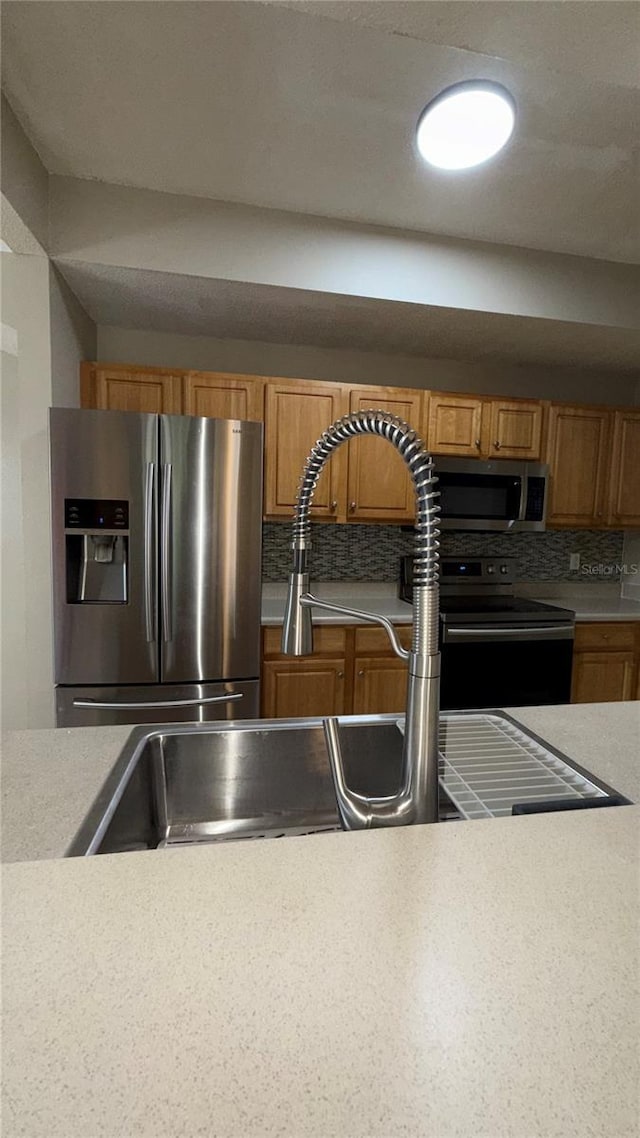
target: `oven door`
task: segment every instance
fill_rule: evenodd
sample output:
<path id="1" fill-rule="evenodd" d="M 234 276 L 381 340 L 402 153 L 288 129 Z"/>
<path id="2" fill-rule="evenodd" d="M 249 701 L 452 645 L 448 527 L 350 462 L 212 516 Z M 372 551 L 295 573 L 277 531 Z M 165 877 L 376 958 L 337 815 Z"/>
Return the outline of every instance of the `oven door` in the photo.
<path id="1" fill-rule="evenodd" d="M 441 516 L 440 521 L 442 528 L 469 530 L 510 530 L 523 518 L 524 485 L 525 479 L 522 473 L 496 471 L 489 473 L 481 469 L 461 472 L 436 466 L 440 496 Z"/>
<path id="2" fill-rule="evenodd" d="M 443 629 L 441 648 L 441 706 L 442 710 L 493 707 L 529 706 L 566 703 L 570 702 L 574 627 L 572 623 L 544 625 L 535 622 L 525 626 L 458 623 L 446 622 Z"/>

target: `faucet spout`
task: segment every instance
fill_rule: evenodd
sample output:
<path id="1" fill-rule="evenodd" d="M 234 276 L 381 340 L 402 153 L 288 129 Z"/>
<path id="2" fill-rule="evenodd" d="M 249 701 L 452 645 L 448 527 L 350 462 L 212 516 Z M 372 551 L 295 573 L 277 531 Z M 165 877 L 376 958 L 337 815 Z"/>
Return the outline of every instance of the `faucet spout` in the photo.
<path id="1" fill-rule="evenodd" d="M 309 592 L 310 508 L 313 494 L 324 465 L 337 447 L 357 435 L 372 434 L 389 440 L 405 461 L 417 495 L 413 567 L 414 620 L 411 651 L 398 650 L 395 632 L 384 617 L 368 617 L 386 627 L 397 654 L 408 658 L 408 678 L 401 783 L 396 794 L 381 799 L 355 794 L 346 784 L 339 738 L 339 725 L 335 717 L 325 720 L 325 732 L 340 816 L 345 829 L 432 822 L 438 820 L 438 719 L 440 660 L 439 650 L 438 523 L 439 505 L 432 459 L 416 432 L 405 422 L 386 412 L 373 410 L 354 412 L 334 422 L 314 445 L 302 472 L 293 525 L 293 564 L 290 576 L 281 651 L 289 655 L 306 655 L 312 651 L 311 607 L 332 608 L 344 612 L 349 611 L 316 599 Z M 367 619 L 366 613 L 356 613 L 362 619 Z"/>

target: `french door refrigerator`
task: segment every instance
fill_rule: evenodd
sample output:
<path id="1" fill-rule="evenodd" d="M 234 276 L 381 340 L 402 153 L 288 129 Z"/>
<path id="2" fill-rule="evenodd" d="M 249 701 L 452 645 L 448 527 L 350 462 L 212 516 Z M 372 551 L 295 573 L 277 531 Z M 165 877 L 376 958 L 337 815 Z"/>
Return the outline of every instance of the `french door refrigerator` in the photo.
<path id="1" fill-rule="evenodd" d="M 260 423 L 181 416 L 54 408 L 50 412 L 55 668 L 57 722 L 59 726 L 220 720 L 259 716 L 262 477 L 263 428 Z"/>

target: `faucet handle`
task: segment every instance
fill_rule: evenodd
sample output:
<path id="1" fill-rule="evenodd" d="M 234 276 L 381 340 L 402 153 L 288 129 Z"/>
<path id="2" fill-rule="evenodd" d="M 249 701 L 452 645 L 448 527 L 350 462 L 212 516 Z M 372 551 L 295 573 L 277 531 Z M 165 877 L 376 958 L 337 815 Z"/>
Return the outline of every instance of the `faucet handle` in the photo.
<path id="1" fill-rule="evenodd" d="M 384 628 L 388 635 L 393 649 L 397 656 L 403 660 L 409 660 L 410 652 L 404 648 L 400 642 L 394 627 L 389 619 L 381 615 L 330 603 L 322 600 L 307 591 L 299 595 L 299 604 L 301 608 L 309 608 L 316 607 L 324 610 L 338 613 L 346 616 L 350 616 L 369 623 L 378 624 Z"/>

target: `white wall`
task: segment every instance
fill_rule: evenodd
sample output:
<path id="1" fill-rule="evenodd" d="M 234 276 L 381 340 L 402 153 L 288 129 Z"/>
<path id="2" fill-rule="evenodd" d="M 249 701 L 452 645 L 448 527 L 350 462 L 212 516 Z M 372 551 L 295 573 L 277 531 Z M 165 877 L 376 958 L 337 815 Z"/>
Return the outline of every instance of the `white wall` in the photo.
<path id="1" fill-rule="evenodd" d="M 0 578 L 1 645 L 0 664 L 0 719 L 3 729 L 25 726 L 28 720 L 26 632 L 26 615 L 22 494 L 22 467 L 19 435 L 15 428 L 20 416 L 17 341 L 14 330 L 2 324 L 2 339 L 0 395 L 0 463 L 2 528 Z"/>
<path id="2" fill-rule="evenodd" d="M 193 336 L 99 326 L 96 358 L 105 362 L 213 370 L 369 384 L 390 385 L 559 399 L 569 401 L 619 404 L 640 402 L 635 377 L 579 369 L 479 364 L 377 353 Z"/>
<path id="3" fill-rule="evenodd" d="M 617 328 L 640 328 L 640 273 L 637 266 L 431 236 L 343 222 L 305 215 L 117 186 L 86 180 L 53 176 L 50 180 L 50 253 L 55 258 L 316 291 L 459 309 L 504 313 Z"/>
<path id="4" fill-rule="evenodd" d="M 3 474 L 8 475 L 2 489 L 2 575 L 1 598 L 2 622 L 2 721 L 4 727 L 46 727 L 54 724 L 50 526 L 47 420 L 51 396 L 51 377 L 49 263 L 45 256 L 4 253 L 0 257 L 2 320 L 16 354 L 3 352 L 2 412 Z"/>
<path id="5" fill-rule="evenodd" d="M 6 98 L 2 94 L 0 106 L 1 126 L 1 163 L 2 191 L 25 225 L 41 245 L 46 248 L 48 243 L 48 218 L 49 214 L 48 191 L 49 175 L 23 130 Z"/>
<path id="6" fill-rule="evenodd" d="M 67 284 L 52 264 L 49 277 L 50 293 L 51 366 L 52 401 L 53 406 L 79 407 L 79 389 L 78 378 L 80 361 L 95 359 L 97 348 L 97 329 Z"/>

